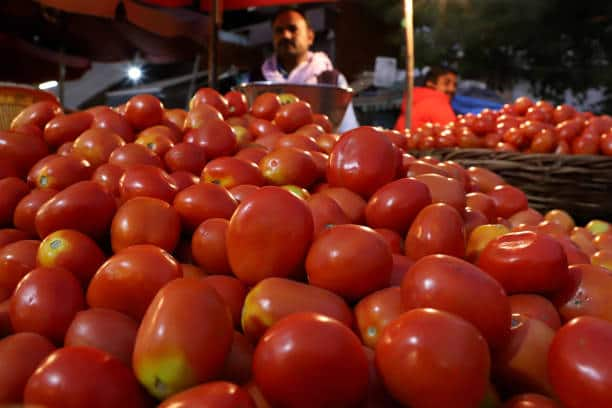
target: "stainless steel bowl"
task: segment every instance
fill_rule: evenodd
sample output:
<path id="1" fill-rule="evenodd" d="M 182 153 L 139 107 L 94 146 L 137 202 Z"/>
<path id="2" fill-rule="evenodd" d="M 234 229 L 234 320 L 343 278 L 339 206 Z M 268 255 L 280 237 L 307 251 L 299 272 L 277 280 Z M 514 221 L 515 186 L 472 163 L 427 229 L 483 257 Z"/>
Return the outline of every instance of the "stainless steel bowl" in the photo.
<path id="1" fill-rule="evenodd" d="M 235 88 L 245 94 L 249 103 L 252 104 L 256 97 L 262 93 L 269 92 L 280 94 L 285 93 L 293 94 L 299 98 L 309 103 L 314 113 L 321 113 L 327 115 L 335 128 L 339 125 L 353 96 L 352 88 L 345 88 L 327 84 L 304 84 L 276 83 L 261 81 L 241 84 Z"/>

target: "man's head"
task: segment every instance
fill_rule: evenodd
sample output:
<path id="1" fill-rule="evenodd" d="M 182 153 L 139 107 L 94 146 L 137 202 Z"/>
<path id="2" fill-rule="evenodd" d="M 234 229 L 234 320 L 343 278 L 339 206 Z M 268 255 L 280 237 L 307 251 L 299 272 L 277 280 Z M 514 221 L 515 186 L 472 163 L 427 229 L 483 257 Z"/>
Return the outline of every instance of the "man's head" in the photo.
<path id="1" fill-rule="evenodd" d="M 300 12 L 294 9 L 281 9 L 275 16 L 272 22 L 273 38 L 274 49 L 277 56 L 282 60 L 290 59 L 298 61 L 306 55 L 314 40 L 314 33 L 304 15 Z"/>
<path id="2" fill-rule="evenodd" d="M 452 98 L 455 94 L 457 82 L 457 74 L 453 69 L 442 67 L 432 67 L 427 73 L 425 79 L 425 86 L 432 89 L 442 92 L 448 95 Z"/>

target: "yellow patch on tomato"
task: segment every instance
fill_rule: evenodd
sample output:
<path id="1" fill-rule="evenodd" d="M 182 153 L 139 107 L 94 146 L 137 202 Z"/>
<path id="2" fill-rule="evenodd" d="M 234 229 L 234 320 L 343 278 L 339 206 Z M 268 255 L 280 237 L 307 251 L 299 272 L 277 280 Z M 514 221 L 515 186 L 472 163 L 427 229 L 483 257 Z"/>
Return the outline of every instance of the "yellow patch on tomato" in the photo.
<path id="1" fill-rule="evenodd" d="M 183 353 L 179 351 L 173 351 L 159 357 L 144 359 L 135 367 L 136 374 L 138 379 L 153 396 L 159 399 L 164 399 L 174 394 L 197 384 L 197 381 Z"/>

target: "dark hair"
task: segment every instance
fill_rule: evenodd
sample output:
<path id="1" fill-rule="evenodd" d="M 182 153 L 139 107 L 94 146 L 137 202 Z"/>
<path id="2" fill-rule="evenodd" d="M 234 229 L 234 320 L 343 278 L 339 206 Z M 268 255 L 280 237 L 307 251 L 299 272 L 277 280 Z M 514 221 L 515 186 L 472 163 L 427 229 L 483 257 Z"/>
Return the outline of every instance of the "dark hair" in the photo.
<path id="1" fill-rule="evenodd" d="M 443 66 L 432 66 L 427 72 L 424 80 L 425 84 L 430 81 L 436 83 L 439 77 L 449 74 L 457 75 L 457 71 L 449 67 Z"/>
<path id="2" fill-rule="evenodd" d="M 277 18 L 282 15 L 289 12 L 294 12 L 298 14 L 302 17 L 306 24 L 307 28 L 312 28 L 310 22 L 303 11 L 301 11 L 298 7 L 294 6 L 286 6 L 279 8 L 279 10 L 272 16 L 271 23 L 272 26 L 277 19 Z"/>

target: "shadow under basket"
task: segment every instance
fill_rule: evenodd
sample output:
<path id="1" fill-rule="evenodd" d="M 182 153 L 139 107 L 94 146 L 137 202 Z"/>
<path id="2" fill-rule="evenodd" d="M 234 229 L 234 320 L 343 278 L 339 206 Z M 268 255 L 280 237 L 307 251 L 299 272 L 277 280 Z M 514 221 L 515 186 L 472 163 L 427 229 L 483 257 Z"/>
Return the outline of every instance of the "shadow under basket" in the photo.
<path id="1" fill-rule="evenodd" d="M 59 105 L 58 99 L 52 94 L 27 85 L 0 82 L 0 130 L 9 130 L 12 120 L 26 107 L 34 103 L 46 100 L 53 101 Z"/>
<path id="2" fill-rule="evenodd" d="M 591 155 L 530 154 L 509 152 L 498 152 L 487 149 L 435 149 L 431 150 L 410 151 L 416 157 L 432 156 L 442 160 L 452 160 L 466 167 L 475 166 L 486 168 L 498 174 L 510 184 L 523 190 L 526 194 L 531 207 L 543 212 L 553 209 L 561 209 L 566 211 L 581 225 L 595 218 L 612 221 L 612 157 Z"/>

